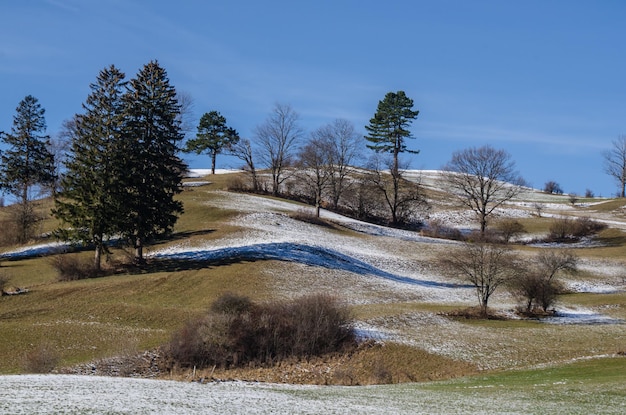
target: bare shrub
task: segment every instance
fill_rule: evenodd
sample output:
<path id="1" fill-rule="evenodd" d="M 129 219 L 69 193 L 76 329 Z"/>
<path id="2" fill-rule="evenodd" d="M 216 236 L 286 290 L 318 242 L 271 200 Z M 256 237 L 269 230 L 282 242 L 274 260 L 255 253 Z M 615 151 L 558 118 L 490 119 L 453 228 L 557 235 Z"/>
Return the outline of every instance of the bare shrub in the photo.
<path id="1" fill-rule="evenodd" d="M 561 273 L 572 273 L 576 272 L 578 259 L 574 253 L 568 250 L 551 251 L 551 250 L 538 254 L 531 263 L 533 264 L 526 271 L 522 273 L 512 282 L 511 286 L 513 294 L 520 298 L 522 305 L 520 309 L 523 314 L 531 315 L 544 314 L 549 313 L 549 309 L 554 306 L 559 295 L 565 291 L 563 284 L 555 278 Z"/>
<path id="2" fill-rule="evenodd" d="M 81 258 L 75 255 L 67 254 L 52 256 L 51 263 L 58 273 L 58 281 L 70 281 L 97 277 L 101 275 L 101 272 L 95 268 L 93 261 Z"/>
<path id="3" fill-rule="evenodd" d="M 229 340 L 229 324 L 232 319 L 229 315 L 214 313 L 187 321 L 183 327 L 175 333 L 166 348 L 167 353 L 176 364 L 185 367 L 205 367 L 213 364 L 225 367 L 230 366 L 233 362 L 233 349 Z"/>
<path id="4" fill-rule="evenodd" d="M 512 240 L 522 234 L 526 232 L 524 227 L 518 220 L 514 219 L 503 219 L 496 222 L 495 227 L 497 233 L 501 239 L 503 243 L 508 244 Z"/>
<path id="5" fill-rule="evenodd" d="M 341 305 L 332 297 L 325 295 L 313 295 L 287 302 L 279 302 L 267 304 L 254 304 L 246 298 L 232 294 L 228 294 L 219 298 L 211 308 L 211 312 L 204 316 L 189 321 L 174 335 L 167 348 L 172 359 L 178 364 L 185 367 L 197 366 L 202 367 L 213 365 L 222 367 L 241 366 L 247 364 L 272 364 L 288 358 L 307 358 L 341 350 L 355 344 L 355 337 L 351 322 L 351 317 L 347 307 Z"/>
<path id="6" fill-rule="evenodd" d="M 226 184 L 226 188 L 229 190 L 239 192 L 246 192 L 251 190 L 250 186 L 246 183 L 244 181 L 241 177 L 237 176 L 233 176 L 228 179 Z"/>
<path id="7" fill-rule="evenodd" d="M 42 345 L 26 353 L 24 360 L 24 370 L 29 373 L 49 373 L 54 369 L 58 362 L 59 358 L 55 350 L 51 347 L 47 345 Z"/>
<path id="8" fill-rule="evenodd" d="M 440 260 L 443 270 L 451 276 L 459 278 L 468 282 L 474 287 L 482 316 L 488 317 L 488 302 L 497 288 L 514 278 L 519 271 L 518 258 L 508 249 L 502 245 L 496 245 L 481 241 L 477 242 L 466 242 L 461 249 L 446 253 Z"/>
<path id="9" fill-rule="evenodd" d="M 549 181 L 545 183 L 543 191 L 546 193 L 553 194 L 563 194 L 563 191 L 560 185 L 555 181 Z"/>
<path id="10" fill-rule="evenodd" d="M 449 226 L 445 224 L 442 220 L 438 219 L 430 220 L 425 228 L 420 231 L 422 235 L 431 237 L 435 238 L 439 238 L 457 240 L 461 240 L 463 239 L 461 231 L 455 228 Z"/>
<path id="11" fill-rule="evenodd" d="M 566 217 L 554 219 L 549 229 L 547 240 L 551 242 L 563 242 L 580 240 L 581 238 L 593 235 L 605 229 L 607 225 L 593 220 L 587 217 L 581 217 L 573 219 Z"/>

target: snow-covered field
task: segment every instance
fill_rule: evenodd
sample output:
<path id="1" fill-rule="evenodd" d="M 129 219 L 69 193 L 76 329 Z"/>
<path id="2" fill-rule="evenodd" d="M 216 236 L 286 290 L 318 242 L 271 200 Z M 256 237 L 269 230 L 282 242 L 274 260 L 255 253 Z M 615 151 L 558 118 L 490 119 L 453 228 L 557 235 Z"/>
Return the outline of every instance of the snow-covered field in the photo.
<path id="1" fill-rule="evenodd" d="M 591 396 L 581 400 L 579 385 L 539 385 L 529 391 L 510 390 L 504 387 L 481 389 L 461 385 L 443 391 L 434 389 L 428 384 L 415 384 L 357 387 L 303 386 L 234 382 L 204 384 L 123 378 L 89 377 L 62 375 L 28 375 L 24 376 L 0 376 L 0 414 L 22 415 L 39 414 L 151 414 L 357 414 L 515 414 L 526 415 L 531 413 L 568 414 L 572 413 L 599 414 L 621 414 L 626 406 L 626 397 L 622 394 L 606 394 L 596 399 Z"/>

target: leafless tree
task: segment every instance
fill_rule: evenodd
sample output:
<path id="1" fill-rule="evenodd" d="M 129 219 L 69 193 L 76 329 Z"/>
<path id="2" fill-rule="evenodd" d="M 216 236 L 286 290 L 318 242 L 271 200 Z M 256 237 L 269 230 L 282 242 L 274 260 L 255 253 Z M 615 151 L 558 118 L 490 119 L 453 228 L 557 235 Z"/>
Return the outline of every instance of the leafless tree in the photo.
<path id="1" fill-rule="evenodd" d="M 516 171 L 514 162 L 506 151 L 493 149 L 490 145 L 477 148 L 471 148 L 453 153 L 452 160 L 442 169 L 445 171 L 444 178 L 450 188 L 458 198 L 461 203 L 476 213 L 479 219 L 481 234 L 485 234 L 488 218 L 494 210 L 513 198 L 521 192 L 523 181 Z"/>
<path id="2" fill-rule="evenodd" d="M 52 138 L 48 147 L 54 158 L 55 181 L 50 186 L 50 190 L 53 196 L 55 195 L 59 188 L 63 174 L 63 166 L 71 149 L 71 142 L 76 133 L 76 117 L 64 120 L 62 123 L 61 128 L 56 136 Z"/>
<path id="3" fill-rule="evenodd" d="M 553 306 L 559 294 L 562 294 L 562 287 L 556 276 L 562 273 L 572 273 L 576 272 L 578 259 L 574 253 L 568 250 L 549 250 L 541 253 L 532 261 L 532 265 L 516 279 L 512 285 L 514 293 L 518 295 L 524 302 L 524 309 L 526 313 L 531 313 L 536 308 L 540 307 L 544 313 Z"/>
<path id="4" fill-rule="evenodd" d="M 547 193 L 552 194 L 563 194 L 563 191 L 560 185 L 555 181 L 552 181 L 552 180 L 545 183 L 543 192 Z"/>
<path id="5" fill-rule="evenodd" d="M 320 217 L 320 210 L 323 196 L 330 183 L 332 173 L 329 167 L 330 162 L 329 157 L 331 153 L 331 142 L 321 137 L 317 139 L 314 134 L 309 142 L 300 150 L 298 161 L 298 176 L 300 180 L 312 193 L 316 210 L 316 216 Z"/>
<path id="6" fill-rule="evenodd" d="M 373 184 L 383 196 L 387 206 L 391 215 L 391 225 L 397 225 L 404 224 L 408 221 L 410 216 L 420 209 L 427 210 L 428 206 L 427 202 L 421 190 L 419 183 L 412 182 L 403 178 L 402 173 L 406 166 L 401 165 L 398 169 L 395 159 L 388 157 L 383 157 L 377 153 L 370 161 L 369 166 L 368 180 Z"/>
<path id="7" fill-rule="evenodd" d="M 514 278 L 518 274 L 517 258 L 504 245 L 495 245 L 482 242 L 468 243 L 459 250 L 451 251 L 446 251 L 446 256 L 442 261 L 445 270 L 453 276 L 457 276 L 473 285 L 476 293 L 483 316 L 488 316 L 487 308 L 489 300 L 497 288 Z"/>
<path id="8" fill-rule="evenodd" d="M 297 147 L 299 141 L 303 135 L 303 131 L 299 124 L 299 115 L 294 111 L 290 105 L 276 104 L 271 114 L 264 123 L 256 127 L 255 132 L 260 151 L 260 158 L 263 164 L 269 168 L 272 176 L 272 193 L 277 196 L 280 192 L 280 187 L 284 181 L 290 178 L 285 169 L 293 162 L 294 153 Z"/>
<path id="9" fill-rule="evenodd" d="M 626 135 L 622 135 L 612 142 L 612 148 L 603 153 L 604 161 L 604 168 L 605 172 L 619 183 L 620 189 L 620 197 L 626 197 Z"/>
<path id="10" fill-rule="evenodd" d="M 255 192 L 259 190 L 259 184 L 255 165 L 254 161 L 255 157 L 252 145 L 249 139 L 241 139 L 236 143 L 229 148 L 229 154 L 233 155 L 241 160 L 245 163 L 243 167 L 244 171 L 250 175 L 252 182 L 252 190 Z"/>
<path id="11" fill-rule="evenodd" d="M 190 93 L 183 91 L 176 91 L 176 98 L 180 107 L 180 111 L 178 115 L 177 114 L 177 119 L 180 124 L 180 128 L 183 133 L 186 137 L 195 131 L 196 124 L 194 112 L 195 108 L 195 102 L 192 95 Z"/>
<path id="12" fill-rule="evenodd" d="M 353 171 L 353 166 L 357 160 L 361 157 L 361 150 L 363 147 L 363 137 L 355 131 L 354 125 L 349 121 L 342 119 L 336 119 L 335 121 L 314 131 L 311 136 L 318 140 L 322 140 L 328 143 L 324 146 L 328 153 L 327 168 L 329 171 L 329 190 L 332 207 L 336 210 L 342 195 L 346 188 L 351 182 L 348 177 Z"/>

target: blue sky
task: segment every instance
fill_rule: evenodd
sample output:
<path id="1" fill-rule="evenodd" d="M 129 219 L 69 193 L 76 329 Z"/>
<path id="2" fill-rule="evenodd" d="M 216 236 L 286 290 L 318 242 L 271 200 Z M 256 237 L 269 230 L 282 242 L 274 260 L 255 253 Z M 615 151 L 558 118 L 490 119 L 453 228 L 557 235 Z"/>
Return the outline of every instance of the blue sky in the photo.
<path id="1" fill-rule="evenodd" d="M 602 154 L 618 136 L 626 133 L 626 2 L 621 0 L 423 1 L 318 0 L 314 1 L 90 0 L 25 0 L 0 2 L 0 130 L 10 130 L 16 106 L 28 93 L 36 96 L 45 109 L 49 135 L 56 135 L 62 122 L 79 111 L 99 70 L 114 63 L 131 79 L 144 64 L 156 58 L 168 72 L 172 85 L 194 97 L 196 118 L 215 109 L 243 136 L 253 139 L 254 128 L 265 121 L 275 103 L 289 104 L 300 114 L 302 126 L 309 132 L 340 117 L 351 121 L 361 133 L 387 91 L 404 90 L 421 113 L 412 126 L 414 138 L 408 146 L 421 152 L 410 157 L 412 169 L 439 169 L 456 150 L 487 144 L 509 151 L 524 179 L 540 189 L 548 179 L 557 181 L 566 192 L 584 193 L 587 188 L 604 197 L 615 194 L 617 186 L 602 170 Z M 210 167 L 209 157 L 184 156 L 192 168 Z M 238 161 L 218 156 L 218 167 L 238 167 Z"/>

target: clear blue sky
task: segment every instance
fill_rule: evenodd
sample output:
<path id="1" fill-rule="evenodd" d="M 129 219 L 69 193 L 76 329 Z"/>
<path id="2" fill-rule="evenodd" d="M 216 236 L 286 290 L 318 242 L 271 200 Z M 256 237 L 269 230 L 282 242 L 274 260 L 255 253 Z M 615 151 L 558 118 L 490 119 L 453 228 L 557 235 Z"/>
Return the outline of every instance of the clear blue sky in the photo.
<path id="1" fill-rule="evenodd" d="M 584 193 L 588 187 L 598 195 L 614 195 L 618 186 L 603 172 L 601 155 L 620 134 L 626 134 L 626 1 L 618 0 L 496 0 L 371 1 L 367 0 L 266 1 L 138 0 L 23 0 L 0 2 L 0 130 L 9 130 L 19 101 L 29 94 L 36 96 L 45 109 L 49 135 L 57 134 L 62 121 L 79 111 L 99 70 L 113 63 L 131 79 L 144 64 L 156 58 L 168 72 L 172 85 L 195 98 L 195 116 L 217 109 L 243 137 L 253 138 L 254 127 L 264 122 L 275 103 L 289 104 L 300 114 L 303 128 L 310 131 L 340 117 L 350 120 L 360 132 L 374 114 L 379 100 L 389 91 L 404 90 L 421 113 L 412 126 L 411 148 L 421 152 L 411 158 L 411 168 L 438 169 L 449 160 L 454 150 L 487 144 L 510 152 L 524 178 L 539 189 L 549 180 L 558 181 L 566 192 Z M 210 167 L 208 157 L 186 157 L 191 167 Z M 218 157 L 218 167 L 239 167 L 234 160 Z"/>

